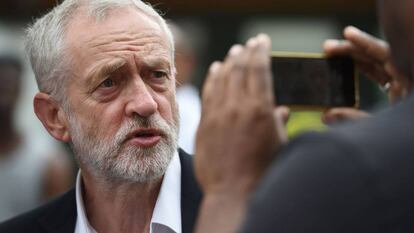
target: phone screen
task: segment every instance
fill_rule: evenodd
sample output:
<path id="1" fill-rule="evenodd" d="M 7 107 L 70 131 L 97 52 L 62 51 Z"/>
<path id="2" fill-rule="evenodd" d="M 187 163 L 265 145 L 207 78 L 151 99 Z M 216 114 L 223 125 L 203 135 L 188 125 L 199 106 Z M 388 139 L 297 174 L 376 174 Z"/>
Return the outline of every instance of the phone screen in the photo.
<path id="1" fill-rule="evenodd" d="M 348 57 L 325 58 L 295 57 L 272 56 L 272 68 L 274 80 L 273 82 L 276 101 L 277 105 L 326 107 L 336 107 L 341 106 L 356 107 L 355 82 L 355 70 L 353 60 Z"/>

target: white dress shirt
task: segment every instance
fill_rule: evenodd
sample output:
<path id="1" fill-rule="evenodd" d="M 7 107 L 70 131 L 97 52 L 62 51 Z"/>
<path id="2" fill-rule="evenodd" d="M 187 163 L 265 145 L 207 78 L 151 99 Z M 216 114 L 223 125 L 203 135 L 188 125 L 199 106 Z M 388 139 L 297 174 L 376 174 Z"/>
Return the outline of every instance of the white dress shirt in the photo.
<path id="1" fill-rule="evenodd" d="M 161 187 L 152 216 L 150 228 L 150 233 L 182 233 L 181 212 L 181 166 L 178 152 L 175 153 L 165 173 Z M 89 224 L 84 207 L 82 195 L 81 176 L 79 170 L 76 183 L 76 194 L 77 216 L 75 231 L 74 233 L 97 233 L 95 229 Z"/>

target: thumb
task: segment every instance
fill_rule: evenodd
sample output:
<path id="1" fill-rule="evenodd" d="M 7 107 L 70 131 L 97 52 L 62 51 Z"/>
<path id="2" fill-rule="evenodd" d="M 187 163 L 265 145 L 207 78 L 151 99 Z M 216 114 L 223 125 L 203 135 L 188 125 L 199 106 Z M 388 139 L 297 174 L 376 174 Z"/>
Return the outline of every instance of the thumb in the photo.
<path id="1" fill-rule="evenodd" d="M 277 134 L 277 137 L 281 145 L 287 142 L 288 140 L 287 134 L 286 132 L 285 125 L 287 122 L 289 118 L 290 111 L 288 107 L 282 106 L 278 107 L 276 107 L 273 112 L 274 119 L 275 123 L 275 130 Z"/>

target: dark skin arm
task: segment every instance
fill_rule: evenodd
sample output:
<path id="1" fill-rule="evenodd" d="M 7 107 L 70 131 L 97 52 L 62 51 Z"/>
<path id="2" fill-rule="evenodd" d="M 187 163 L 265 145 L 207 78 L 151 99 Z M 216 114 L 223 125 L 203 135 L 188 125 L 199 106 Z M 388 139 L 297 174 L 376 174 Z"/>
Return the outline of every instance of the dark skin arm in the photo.
<path id="1" fill-rule="evenodd" d="M 213 232 L 237 232 L 245 216 L 247 203 L 258 182 L 277 152 L 285 141 L 282 116 L 273 113 L 271 82 L 271 74 L 268 54 L 270 46 L 269 38 L 261 36 L 253 43 L 249 41 L 246 47 L 239 46 L 231 51 L 223 63 L 214 63 L 210 70 L 203 94 L 203 111 L 197 138 L 195 162 L 195 170 L 197 178 L 205 194 L 200 211 L 196 229 L 196 233 Z M 402 77 L 395 72 L 390 61 L 388 45 L 361 32 L 353 29 L 345 29 L 346 42 L 340 42 L 330 41 L 325 44 L 325 50 L 328 55 L 341 55 L 350 54 L 357 62 L 358 67 L 367 73 L 371 74 L 370 78 L 381 84 L 391 81 L 390 97 L 392 101 L 405 96 L 405 84 Z"/>
<path id="2" fill-rule="evenodd" d="M 237 45 L 232 48 L 224 62 L 216 62 L 211 67 L 204 87 L 202 99 L 202 117 L 197 136 L 195 163 L 196 176 L 204 192 L 204 197 L 197 224 L 196 232 L 236 232 L 244 217 L 247 201 L 263 173 L 274 158 L 274 152 L 287 140 L 284 132 L 282 115 L 287 115 L 285 110 L 274 111 L 269 54 L 270 48 L 270 39 L 263 34 L 248 41 L 246 46 Z"/>

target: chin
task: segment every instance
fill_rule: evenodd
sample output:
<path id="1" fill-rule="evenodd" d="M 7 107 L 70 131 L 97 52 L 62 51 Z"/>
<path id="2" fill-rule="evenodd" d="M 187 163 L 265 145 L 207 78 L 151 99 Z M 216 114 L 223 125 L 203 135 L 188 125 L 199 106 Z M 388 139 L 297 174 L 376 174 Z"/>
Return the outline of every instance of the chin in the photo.
<path id="1" fill-rule="evenodd" d="M 106 180 L 114 180 L 130 183 L 144 183 L 154 181 L 159 179 L 164 175 L 175 152 L 176 147 L 158 145 L 150 148 L 141 148 L 133 146 L 126 147 L 121 154 L 112 160 L 112 159 L 106 161 L 107 163 L 103 172 L 105 175 Z"/>

